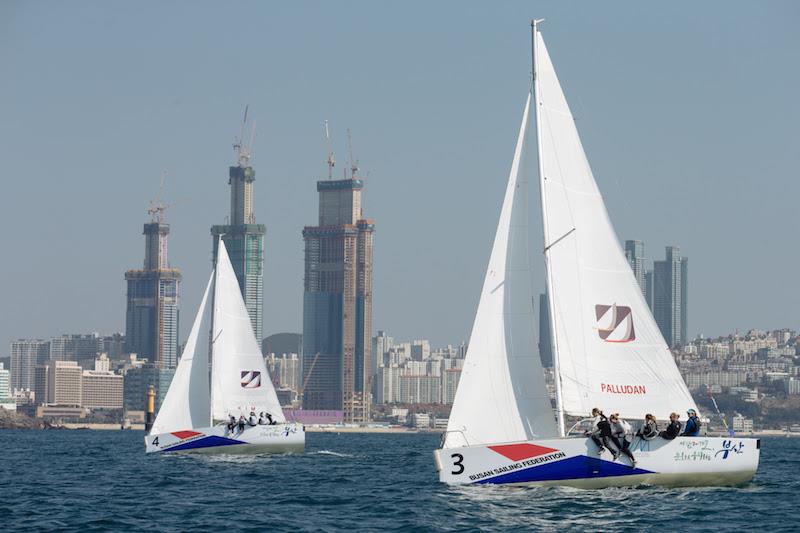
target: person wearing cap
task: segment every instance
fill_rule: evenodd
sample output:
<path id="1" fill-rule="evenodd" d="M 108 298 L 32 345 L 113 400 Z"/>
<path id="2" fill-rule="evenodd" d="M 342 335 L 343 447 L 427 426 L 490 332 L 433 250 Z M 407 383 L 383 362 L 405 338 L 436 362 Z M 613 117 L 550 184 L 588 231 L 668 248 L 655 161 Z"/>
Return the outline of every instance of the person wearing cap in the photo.
<path id="1" fill-rule="evenodd" d="M 687 412 L 688 417 L 685 428 L 681 436 L 695 437 L 699 435 L 701 422 L 700 421 L 695 410 L 690 408 Z"/>

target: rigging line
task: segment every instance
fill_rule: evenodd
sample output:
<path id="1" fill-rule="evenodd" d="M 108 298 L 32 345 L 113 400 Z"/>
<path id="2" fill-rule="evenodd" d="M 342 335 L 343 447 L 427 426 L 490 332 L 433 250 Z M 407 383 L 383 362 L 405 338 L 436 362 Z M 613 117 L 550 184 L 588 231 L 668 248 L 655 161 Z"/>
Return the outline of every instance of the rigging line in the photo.
<path id="1" fill-rule="evenodd" d="M 576 231 L 576 230 L 575 226 L 573 228 L 563 235 L 557 239 L 552 243 L 544 248 L 545 253 L 551 248 L 564 239 L 572 233 Z"/>

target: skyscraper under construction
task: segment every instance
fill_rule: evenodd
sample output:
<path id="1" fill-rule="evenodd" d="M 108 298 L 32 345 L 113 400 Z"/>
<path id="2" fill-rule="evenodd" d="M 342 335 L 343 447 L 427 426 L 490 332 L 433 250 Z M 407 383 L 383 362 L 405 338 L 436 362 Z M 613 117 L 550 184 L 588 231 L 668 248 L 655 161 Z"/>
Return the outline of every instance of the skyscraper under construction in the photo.
<path id="1" fill-rule="evenodd" d="M 319 225 L 304 227 L 305 262 L 303 328 L 303 408 L 308 409 L 342 410 L 345 422 L 364 422 L 370 418 L 371 337 L 372 315 L 373 221 L 363 217 L 360 198 L 365 183 L 357 175 L 357 166 L 352 164 L 350 179 L 318 181 L 319 203 Z M 333 166 L 333 154 L 329 152 L 329 168 Z"/>
<path id="2" fill-rule="evenodd" d="M 212 225 L 211 232 L 213 237 L 212 260 L 215 267 L 220 235 L 224 241 L 239 284 L 255 335 L 260 344 L 262 339 L 263 317 L 263 270 L 265 225 L 256 223 L 253 211 L 253 184 L 255 180 L 255 172 L 249 162 L 255 129 L 251 134 L 249 144 L 243 144 L 244 129 L 247 119 L 246 109 L 242 130 L 242 134 L 234 145 L 237 155 L 237 165 L 229 167 L 230 203 L 230 216 L 227 225 Z"/>
<path id="3" fill-rule="evenodd" d="M 147 359 L 158 368 L 167 369 L 176 367 L 178 358 L 178 328 L 179 316 L 178 312 L 179 284 L 182 278 L 180 270 L 170 267 L 168 260 L 167 238 L 170 228 L 163 220 L 164 204 L 156 204 L 150 208 L 149 212 L 152 216 L 151 222 L 144 224 L 145 252 L 143 268 L 128 270 L 125 274 L 127 286 L 126 333 L 126 351 Z"/>

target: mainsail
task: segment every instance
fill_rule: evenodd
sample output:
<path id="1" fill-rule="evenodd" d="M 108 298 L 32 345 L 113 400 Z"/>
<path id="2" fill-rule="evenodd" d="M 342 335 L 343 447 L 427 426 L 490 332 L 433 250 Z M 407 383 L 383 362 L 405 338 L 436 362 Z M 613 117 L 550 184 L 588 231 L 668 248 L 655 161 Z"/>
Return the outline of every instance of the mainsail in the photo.
<path id="1" fill-rule="evenodd" d="M 151 435 L 208 426 L 210 422 L 208 363 L 207 350 L 195 350 L 210 288 L 214 278 L 213 271 L 210 277 L 181 358 L 172 381 L 151 430 Z"/>
<path id="2" fill-rule="evenodd" d="M 528 179 L 521 169 L 531 98 L 527 100 L 495 238 L 460 380 L 448 424 L 444 447 L 451 448 L 460 446 L 520 441 L 554 436 L 557 432 L 538 353 L 534 348 L 531 280 L 528 227 Z"/>
<path id="3" fill-rule="evenodd" d="M 619 243 L 581 144 L 575 124 L 541 35 L 535 30 L 534 54 L 539 164 L 545 251 L 559 401 L 563 413 L 586 417 L 594 406 L 626 417 L 642 419 L 647 412 L 665 420 L 671 411 L 697 408 L 648 307 Z"/>
<path id="4" fill-rule="evenodd" d="M 269 412 L 275 420 L 283 423 L 285 419 L 252 328 L 251 321 L 244 303 L 240 288 L 223 240 L 219 239 L 214 296 L 214 303 L 212 339 L 212 373 L 211 400 L 213 420 L 227 420 L 230 415 L 238 417 L 240 413 L 247 415 L 251 409 Z"/>

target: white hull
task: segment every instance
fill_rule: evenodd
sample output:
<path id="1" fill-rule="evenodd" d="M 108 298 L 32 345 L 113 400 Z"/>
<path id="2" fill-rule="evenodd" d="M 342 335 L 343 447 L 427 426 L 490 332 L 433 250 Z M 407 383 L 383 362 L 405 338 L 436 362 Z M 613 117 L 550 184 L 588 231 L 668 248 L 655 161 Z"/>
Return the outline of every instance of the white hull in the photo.
<path id="1" fill-rule="evenodd" d="M 453 484 L 526 484 L 570 486 L 580 488 L 601 488 L 615 486 L 648 485 L 675 486 L 739 486 L 750 481 L 758 468 L 760 441 L 752 438 L 680 437 L 670 441 L 659 438 L 649 441 L 636 438 L 630 447 L 636 461 L 635 468 L 624 454 L 615 461 L 607 449 L 599 456 L 597 446 L 589 438 L 564 438 L 481 446 L 470 446 L 436 450 L 435 456 L 441 482 Z"/>
<path id="2" fill-rule="evenodd" d="M 241 433 L 236 429 L 230 433 L 224 425 L 213 427 L 179 431 L 145 436 L 146 453 L 184 452 L 212 454 L 259 454 L 282 453 L 300 453 L 304 451 L 305 437 L 305 430 L 303 425 L 295 423 L 283 423 L 285 424 L 246 426 Z"/>

